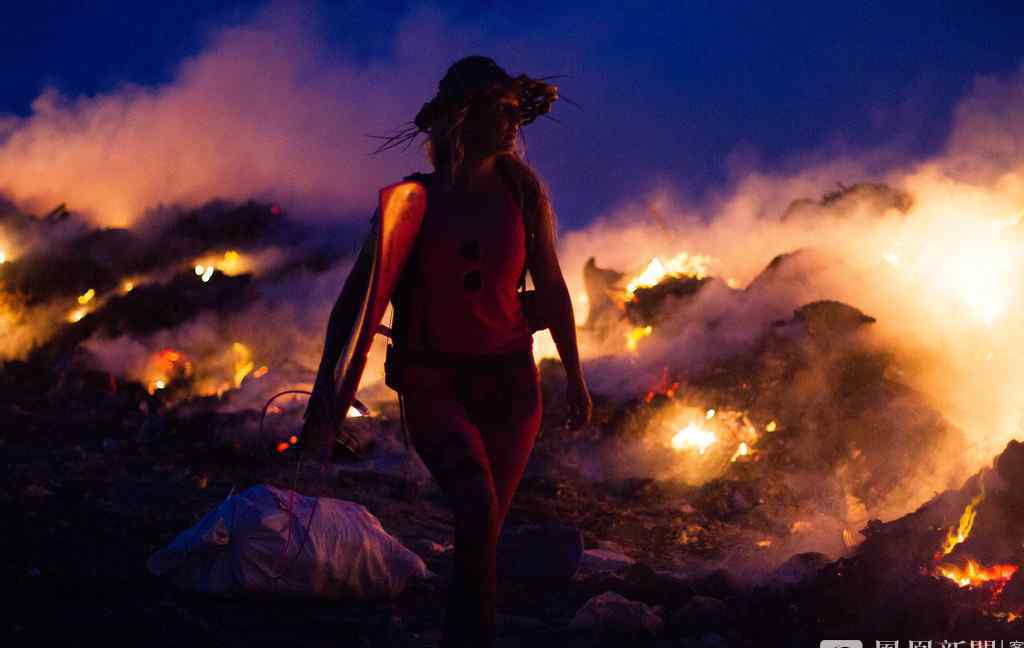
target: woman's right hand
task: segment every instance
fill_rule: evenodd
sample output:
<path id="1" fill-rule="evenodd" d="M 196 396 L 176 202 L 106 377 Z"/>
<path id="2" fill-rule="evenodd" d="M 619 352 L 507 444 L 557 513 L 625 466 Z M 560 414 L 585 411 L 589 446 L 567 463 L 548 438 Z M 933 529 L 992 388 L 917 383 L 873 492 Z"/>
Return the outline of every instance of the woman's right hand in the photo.
<path id="1" fill-rule="evenodd" d="M 589 422 L 592 414 L 592 401 L 584 379 L 580 376 L 568 379 L 566 398 L 569 412 L 567 422 L 568 430 L 579 430 Z"/>

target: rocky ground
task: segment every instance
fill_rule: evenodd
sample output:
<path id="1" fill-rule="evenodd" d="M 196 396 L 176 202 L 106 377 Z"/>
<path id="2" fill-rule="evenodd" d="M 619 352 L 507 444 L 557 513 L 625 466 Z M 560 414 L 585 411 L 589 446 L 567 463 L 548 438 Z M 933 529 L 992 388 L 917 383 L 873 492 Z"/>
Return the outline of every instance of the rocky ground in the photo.
<path id="1" fill-rule="evenodd" d="M 3 578 L 8 590 L 4 633 L 12 645 L 65 644 L 82 640 L 153 645 L 272 645 L 435 646 L 451 562 L 452 519 L 437 488 L 403 472 L 339 463 L 324 484 L 313 469 L 301 471 L 296 482 L 293 456 L 224 444 L 223 426 L 241 424 L 237 416 L 139 412 L 129 389 L 111 393 L 83 376 L 19 404 L 6 404 L 5 418 L 18 422 L 3 437 Z M 780 509 L 748 486 L 749 504 L 737 505 L 742 481 L 719 482 L 699 488 L 649 479 L 592 480 L 565 462 L 567 438 L 552 410 L 506 525 L 506 535 L 526 537 L 525 543 L 503 545 L 504 572 L 499 591 L 499 646 L 571 646 L 612 645 L 706 646 L 816 645 L 821 638 L 1012 637 L 1024 633 L 1021 623 L 992 616 L 972 597 L 915 569 L 908 561 L 907 542 L 932 546 L 943 535 L 942 523 L 957 516 L 971 493 L 951 493 L 901 522 L 868 525 L 866 543 L 844 559 L 804 551 L 787 560 L 786 540 L 793 530 L 771 518 Z M 436 577 L 411 583 L 397 600 L 371 603 L 301 599 L 208 596 L 182 592 L 146 571 L 147 558 L 232 493 L 263 482 L 362 503 L 381 520 L 385 528 L 422 557 Z M 572 545 L 576 537 L 587 551 L 571 579 L 563 575 L 571 558 L 554 558 L 556 546 Z M 619 407 L 599 401 L 595 426 L 614 418 Z M 88 412 L 103 392 L 105 417 Z M 382 432 L 394 431 L 395 423 L 380 419 L 373 424 Z M 779 550 L 758 547 L 757 539 L 772 539 Z M 556 385 L 547 384 L 549 400 L 557 403 Z"/>

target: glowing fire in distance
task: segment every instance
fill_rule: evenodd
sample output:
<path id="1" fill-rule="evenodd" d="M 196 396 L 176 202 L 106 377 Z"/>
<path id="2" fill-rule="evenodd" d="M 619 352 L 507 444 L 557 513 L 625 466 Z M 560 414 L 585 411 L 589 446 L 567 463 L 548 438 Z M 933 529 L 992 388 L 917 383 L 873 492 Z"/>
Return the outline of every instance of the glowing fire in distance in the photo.
<path id="1" fill-rule="evenodd" d="M 628 282 L 626 289 L 626 301 L 631 300 L 634 296 L 635 291 L 640 288 L 655 286 L 667 277 L 680 277 L 684 276 L 701 279 L 707 276 L 714 259 L 708 255 L 691 255 L 685 251 L 680 253 L 664 262 L 658 257 L 653 258 L 642 272 Z"/>

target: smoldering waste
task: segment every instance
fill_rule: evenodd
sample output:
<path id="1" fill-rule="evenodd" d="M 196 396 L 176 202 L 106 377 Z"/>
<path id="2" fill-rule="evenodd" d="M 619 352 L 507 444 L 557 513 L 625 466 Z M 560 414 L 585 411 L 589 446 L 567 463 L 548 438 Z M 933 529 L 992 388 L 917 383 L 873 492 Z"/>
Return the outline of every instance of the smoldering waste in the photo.
<path id="1" fill-rule="evenodd" d="M 148 636 L 159 622 L 169 640 L 232 642 L 232 636 L 308 638 L 343 632 L 373 645 L 426 645 L 439 634 L 440 610 L 452 565 L 452 519 L 436 486 L 399 440 L 397 408 L 386 400 L 375 401 L 368 415 L 349 420 L 361 457 L 344 456 L 326 471 L 296 469 L 294 446 L 303 400 L 293 396 L 272 404 L 260 433 L 260 408 L 270 394 L 311 384 L 322 325 L 351 256 L 323 244 L 325 234 L 293 222 L 275 206 L 250 203 L 155 214 L 146 230 L 90 230 L 62 209 L 42 219 L 8 210 L 4 218 L 4 342 L 0 403 L 7 425 L 5 448 L 6 580 L 21 591 L 8 631 L 21 637 Z M 1019 567 L 1022 446 L 1013 441 L 988 469 L 971 476 L 955 459 L 964 455 L 964 436 L 904 379 L 904 357 L 873 333 L 876 320 L 853 305 L 825 299 L 791 303 L 819 274 L 845 272 L 842 260 L 810 249 L 783 252 L 744 288 L 711 275 L 699 257 L 688 257 L 650 283 L 631 287 L 628 274 L 590 261 L 583 270 L 591 315 L 582 330 L 615 351 L 586 362 L 595 390 L 595 422 L 578 433 L 562 428 L 563 379 L 555 361 L 540 363 L 546 406 L 542 433 L 505 528 L 501 585 L 499 636 L 547 645 L 592 641 L 673 640 L 682 645 L 747 645 L 863 634 L 1017 637 L 1024 605 Z M 366 504 L 392 534 L 423 557 L 437 578 L 413 584 L 395 601 L 371 604 L 195 598 L 145 574 L 147 556 L 235 490 L 266 482 Z M 734 321 L 745 321 L 741 344 L 676 363 L 637 365 L 629 343 L 672 345 L 673 336 L 697 332 L 710 342 L 735 339 Z M 780 304 L 774 317 L 751 324 L 744 313 L 767 302 Z M 55 596 L 66 602 L 59 625 L 39 602 Z M 722 306 L 710 316 L 698 309 L 709 299 Z M 625 368 L 632 366 L 644 376 L 641 390 Z"/>

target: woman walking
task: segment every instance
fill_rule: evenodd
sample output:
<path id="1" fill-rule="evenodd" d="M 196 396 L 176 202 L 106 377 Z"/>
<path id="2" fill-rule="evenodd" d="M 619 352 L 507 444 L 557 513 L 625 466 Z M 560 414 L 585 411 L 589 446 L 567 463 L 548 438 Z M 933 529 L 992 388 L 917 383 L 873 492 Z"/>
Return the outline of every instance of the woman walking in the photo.
<path id="1" fill-rule="evenodd" d="M 392 301 L 397 315 L 392 327 L 395 349 L 389 382 L 400 391 L 408 431 L 417 451 L 448 498 L 455 515 L 454 570 L 445 617 L 443 647 L 493 647 L 495 639 L 495 552 L 498 536 L 540 427 L 542 408 L 538 374 L 532 355 L 532 332 L 541 325 L 550 329 L 566 372 L 570 427 L 578 428 L 590 420 L 591 402 L 580 366 L 571 301 L 556 257 L 554 216 L 543 184 L 517 151 L 519 129 L 547 111 L 557 96 L 555 87 L 524 75 L 513 78 L 490 59 L 473 55 L 453 64 L 440 82 L 437 95 L 423 106 L 403 140 L 425 132 L 434 173 L 416 178 L 426 187 L 427 205 L 420 230 Z M 527 269 L 536 291 L 528 301 L 519 292 Z"/>

